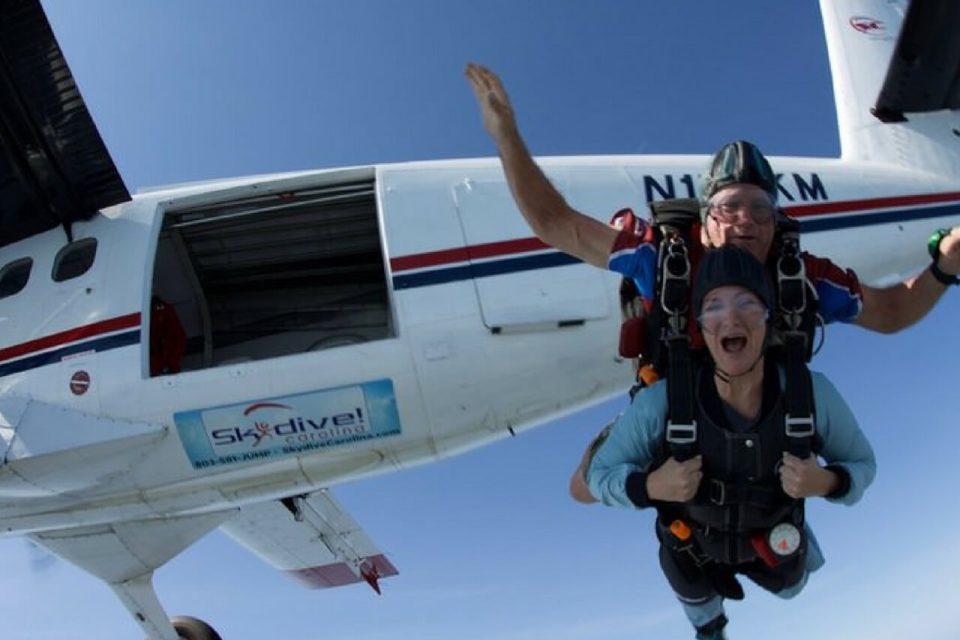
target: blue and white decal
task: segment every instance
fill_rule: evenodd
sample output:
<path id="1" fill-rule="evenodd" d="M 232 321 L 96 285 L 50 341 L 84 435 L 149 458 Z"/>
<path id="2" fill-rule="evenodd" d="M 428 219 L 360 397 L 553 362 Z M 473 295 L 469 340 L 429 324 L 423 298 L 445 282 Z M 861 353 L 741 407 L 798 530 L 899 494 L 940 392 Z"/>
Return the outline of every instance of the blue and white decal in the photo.
<path id="1" fill-rule="evenodd" d="M 187 456 L 195 469 L 293 455 L 312 450 L 398 434 L 401 430 L 392 380 L 383 379 L 353 385 L 243 403 L 174 413 L 174 420 Z"/>

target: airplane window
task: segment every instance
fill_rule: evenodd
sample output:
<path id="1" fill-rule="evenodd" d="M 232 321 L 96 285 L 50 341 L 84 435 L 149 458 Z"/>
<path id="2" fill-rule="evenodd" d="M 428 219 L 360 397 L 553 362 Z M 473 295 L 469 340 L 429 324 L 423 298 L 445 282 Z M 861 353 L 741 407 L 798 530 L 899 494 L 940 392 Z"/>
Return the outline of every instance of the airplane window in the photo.
<path id="1" fill-rule="evenodd" d="M 19 292 L 26 286 L 32 267 L 33 260 L 28 257 L 16 260 L 4 266 L 0 273 L 0 298 L 9 297 Z"/>
<path id="2" fill-rule="evenodd" d="M 55 282 L 61 282 L 81 276 L 89 270 L 93 263 L 96 254 L 97 242 L 96 238 L 87 238 L 72 243 L 61 249 L 55 259 L 52 277 Z"/>

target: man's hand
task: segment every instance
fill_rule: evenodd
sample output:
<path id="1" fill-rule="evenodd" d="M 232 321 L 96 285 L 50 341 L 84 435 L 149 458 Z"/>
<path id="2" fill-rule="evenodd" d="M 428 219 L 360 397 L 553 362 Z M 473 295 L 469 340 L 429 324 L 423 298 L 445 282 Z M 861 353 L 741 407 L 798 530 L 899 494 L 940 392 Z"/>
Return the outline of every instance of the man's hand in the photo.
<path id="1" fill-rule="evenodd" d="M 485 128 L 498 145 L 506 138 L 516 135 L 517 131 L 516 119 L 508 96 L 498 76 L 486 67 L 470 62 L 466 67 L 465 74 L 470 83 L 482 115 Z"/>
<path id="2" fill-rule="evenodd" d="M 654 500 L 677 502 L 684 502 L 694 498 L 703 475 L 701 470 L 703 457 L 699 455 L 679 463 L 675 458 L 671 457 L 660 467 L 647 475 L 646 484 L 648 497 Z"/>
<path id="3" fill-rule="evenodd" d="M 484 126 L 496 145 L 511 192 L 519 210 L 535 235 L 545 243 L 600 268 L 607 269 L 611 250 L 619 231 L 572 208 L 535 162 L 520 134 L 509 98 L 499 78 L 491 70 L 471 62 L 464 71 L 470 83 L 482 113 Z"/>
<path id="4" fill-rule="evenodd" d="M 941 240 L 940 247 L 940 257 L 938 265 L 943 272 L 949 275 L 956 275 L 960 274 L 960 227 L 955 227 Z"/>
<path id="5" fill-rule="evenodd" d="M 780 477 L 783 490 L 788 496 L 797 499 L 818 496 L 825 496 L 831 493 L 836 487 L 839 480 L 833 472 L 819 466 L 816 456 L 812 454 L 807 459 L 802 459 L 784 451 L 783 462 L 780 468 Z"/>

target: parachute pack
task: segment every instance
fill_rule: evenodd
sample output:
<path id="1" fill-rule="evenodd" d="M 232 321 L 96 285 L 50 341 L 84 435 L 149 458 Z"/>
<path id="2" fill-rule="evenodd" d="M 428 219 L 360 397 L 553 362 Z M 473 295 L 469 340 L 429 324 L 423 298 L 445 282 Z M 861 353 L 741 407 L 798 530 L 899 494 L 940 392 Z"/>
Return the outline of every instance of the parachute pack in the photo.
<path id="1" fill-rule="evenodd" d="M 700 201 L 695 199 L 673 199 L 650 203 L 652 224 L 644 231 L 658 248 L 655 299 L 646 299 L 632 279 L 624 278 L 620 288 L 621 306 L 624 318 L 620 338 L 620 355 L 633 359 L 639 387 L 648 385 L 666 375 L 669 379 L 667 441 L 674 458 L 683 459 L 696 454 L 697 432 L 694 418 L 693 369 L 708 356 L 690 304 L 692 285 L 703 249 L 700 240 Z M 781 364 L 785 373 L 785 426 L 793 453 L 802 457 L 809 455 L 811 439 L 815 432 L 811 380 L 806 364 L 812 356 L 818 318 L 816 292 L 807 279 L 799 241 L 799 224 L 778 210 L 773 251 L 766 264 L 775 299 L 767 356 Z M 644 227 L 628 209 L 616 215 L 620 225 L 640 229 Z"/>

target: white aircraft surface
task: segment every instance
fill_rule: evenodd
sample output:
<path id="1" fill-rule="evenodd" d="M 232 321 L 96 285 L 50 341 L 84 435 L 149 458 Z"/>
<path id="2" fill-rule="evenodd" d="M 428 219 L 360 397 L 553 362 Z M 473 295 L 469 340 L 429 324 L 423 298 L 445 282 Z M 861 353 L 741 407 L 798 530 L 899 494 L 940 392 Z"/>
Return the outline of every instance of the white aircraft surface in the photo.
<path id="1" fill-rule="evenodd" d="M 516 210 L 496 158 L 360 166 L 178 185 L 129 195 L 81 102 L 38 3 L 18 0 L 3 7 L 5 68 L 0 267 L 0 435 L 0 526 L 6 534 L 22 535 L 106 582 L 151 640 L 216 638 L 213 628 L 195 619 L 170 620 L 152 587 L 153 572 L 216 527 L 273 566 L 314 588 L 366 582 L 375 590 L 398 569 L 332 495 L 331 486 L 456 455 L 619 395 L 631 381 L 630 365 L 616 355 L 618 280 L 536 241 Z M 936 17 L 950 4 L 931 2 L 904 18 L 895 3 L 822 1 L 843 153 L 840 158 L 771 157 L 780 175 L 780 201 L 802 224 L 804 247 L 855 269 L 868 282 L 894 281 L 927 265 L 924 240 L 932 228 L 960 225 L 960 105 L 952 71 L 938 66 L 954 28 Z M 706 155 L 541 158 L 542 167 L 577 209 L 604 215 L 628 203 L 694 195 Z"/>

